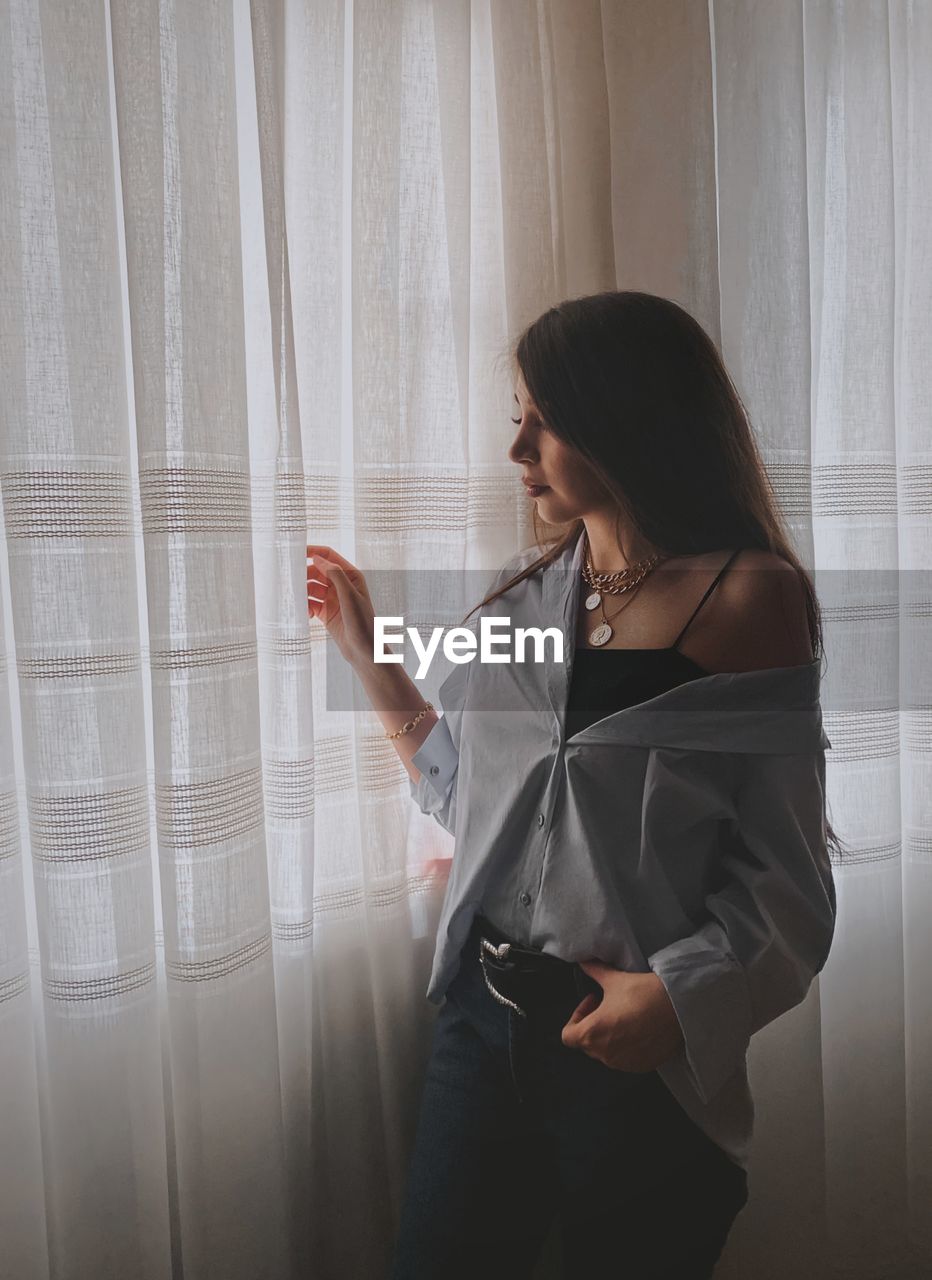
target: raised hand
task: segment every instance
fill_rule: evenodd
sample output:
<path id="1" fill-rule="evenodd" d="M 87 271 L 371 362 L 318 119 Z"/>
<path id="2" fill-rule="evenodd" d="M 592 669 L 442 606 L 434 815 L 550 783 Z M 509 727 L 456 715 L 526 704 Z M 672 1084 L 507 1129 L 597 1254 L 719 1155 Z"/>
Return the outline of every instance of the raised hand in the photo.
<path id="1" fill-rule="evenodd" d="M 307 586 L 309 615 L 318 618 L 325 626 L 344 657 L 351 663 L 358 659 L 372 661 L 374 637 L 374 609 L 363 573 L 328 545 L 308 544 Z"/>

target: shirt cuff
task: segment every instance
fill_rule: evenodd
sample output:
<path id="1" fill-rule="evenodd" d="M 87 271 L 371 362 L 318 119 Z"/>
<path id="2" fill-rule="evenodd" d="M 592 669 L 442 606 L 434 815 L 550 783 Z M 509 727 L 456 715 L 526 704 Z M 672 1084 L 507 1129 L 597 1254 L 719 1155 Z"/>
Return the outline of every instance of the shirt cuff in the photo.
<path id="1" fill-rule="evenodd" d="M 683 1034 L 686 1065 L 697 1092 L 705 1105 L 709 1105 L 717 1092 L 745 1062 L 751 1034 L 751 1007 L 746 977 L 739 961 L 728 949 L 711 939 L 700 929 L 690 936 L 678 940 L 648 957 L 648 966 L 662 981 L 673 1006 Z"/>
<path id="2" fill-rule="evenodd" d="M 459 755 L 450 735 L 445 715 L 438 720 L 411 759 L 421 776 L 416 781 L 409 776 L 409 792 L 424 813 L 431 813 L 439 809 L 448 796 L 459 762 Z"/>

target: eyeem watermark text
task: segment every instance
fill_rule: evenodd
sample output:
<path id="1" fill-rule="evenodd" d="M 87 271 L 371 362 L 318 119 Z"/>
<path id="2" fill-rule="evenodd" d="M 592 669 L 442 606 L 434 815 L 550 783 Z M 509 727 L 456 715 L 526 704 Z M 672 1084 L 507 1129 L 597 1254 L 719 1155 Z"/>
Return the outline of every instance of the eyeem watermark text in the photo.
<path id="1" fill-rule="evenodd" d="M 406 627 L 404 633 L 386 631 L 387 626 L 402 626 L 403 617 L 375 615 L 374 656 L 375 663 L 404 663 L 403 654 L 387 652 L 385 645 L 403 644 L 407 635 L 420 661 L 415 680 L 424 679 L 442 641 L 443 654 L 451 663 L 460 664 L 475 660 L 477 653 L 479 661 L 485 663 L 523 663 L 529 660 L 540 663 L 546 661 L 545 644 L 548 637 L 554 641 L 552 661 L 562 663 L 564 635 L 560 628 L 517 627 L 512 636 L 509 617 L 481 616 L 479 624 L 479 637 L 468 627 L 433 628 L 426 645 L 416 627 Z M 528 641 L 533 643 L 533 658 L 527 659 Z M 500 652 L 500 646 L 511 645 L 508 652 Z"/>

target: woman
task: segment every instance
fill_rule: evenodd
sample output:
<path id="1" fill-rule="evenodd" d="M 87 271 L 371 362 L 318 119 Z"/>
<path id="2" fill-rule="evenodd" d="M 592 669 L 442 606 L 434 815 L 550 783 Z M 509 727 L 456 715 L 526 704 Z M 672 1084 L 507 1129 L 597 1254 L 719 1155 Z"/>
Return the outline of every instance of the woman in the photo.
<path id="1" fill-rule="evenodd" d="M 821 628 L 816 596 L 781 523 L 740 399 L 711 340 L 684 309 L 660 297 L 626 290 L 576 299 L 550 309 L 522 333 L 513 351 L 517 432 L 509 452 L 534 503 L 538 547 L 509 560 L 478 607 L 480 613 L 562 630 L 569 648 L 565 664 L 458 665 L 440 687 L 441 718 L 399 666 L 373 664 L 373 607 L 362 574 L 328 547 L 310 547 L 309 606 L 352 662 L 411 778 L 413 798 L 457 837 L 427 998 L 440 1004 L 391 1276 L 396 1280 L 446 1276 L 529 1276 L 555 1217 L 561 1226 L 564 1275 L 689 1280 L 710 1276 L 746 1195 L 753 1111 L 745 1070 L 748 1040 L 755 1031 L 800 1001 L 828 955 L 836 914 L 824 806 L 824 736 L 818 699 Z M 547 540 L 539 519 L 563 532 Z"/>

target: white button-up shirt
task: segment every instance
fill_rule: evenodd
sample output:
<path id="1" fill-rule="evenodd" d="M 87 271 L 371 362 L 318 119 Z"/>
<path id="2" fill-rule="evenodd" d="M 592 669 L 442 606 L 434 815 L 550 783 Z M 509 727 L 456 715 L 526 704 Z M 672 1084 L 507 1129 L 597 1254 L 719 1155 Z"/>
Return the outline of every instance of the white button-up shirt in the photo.
<path id="1" fill-rule="evenodd" d="M 641 703 L 607 715 L 569 737 L 563 733 L 577 623 L 584 541 L 582 534 L 558 559 L 483 608 L 480 615 L 510 616 L 512 626 L 557 627 L 564 635 L 564 662 L 522 663 L 466 663 L 455 667 L 439 688 L 442 715 L 412 759 L 421 776 L 409 786 L 417 804 L 455 836 L 455 843 L 427 999 L 440 1005 L 484 895 L 497 904 L 496 921 L 513 938 L 571 962 L 594 959 L 627 971 L 655 972 L 663 982 L 683 1031 L 684 1046 L 657 1070 L 688 1115 L 738 1163 L 746 1168 L 754 1118 L 745 1060 L 751 1034 L 800 1002 L 828 956 L 837 907 L 825 831 L 825 748 L 832 746 L 822 727 L 819 663 L 694 678 Z M 533 547 L 512 558 L 495 578 L 496 587 L 537 557 Z"/>

